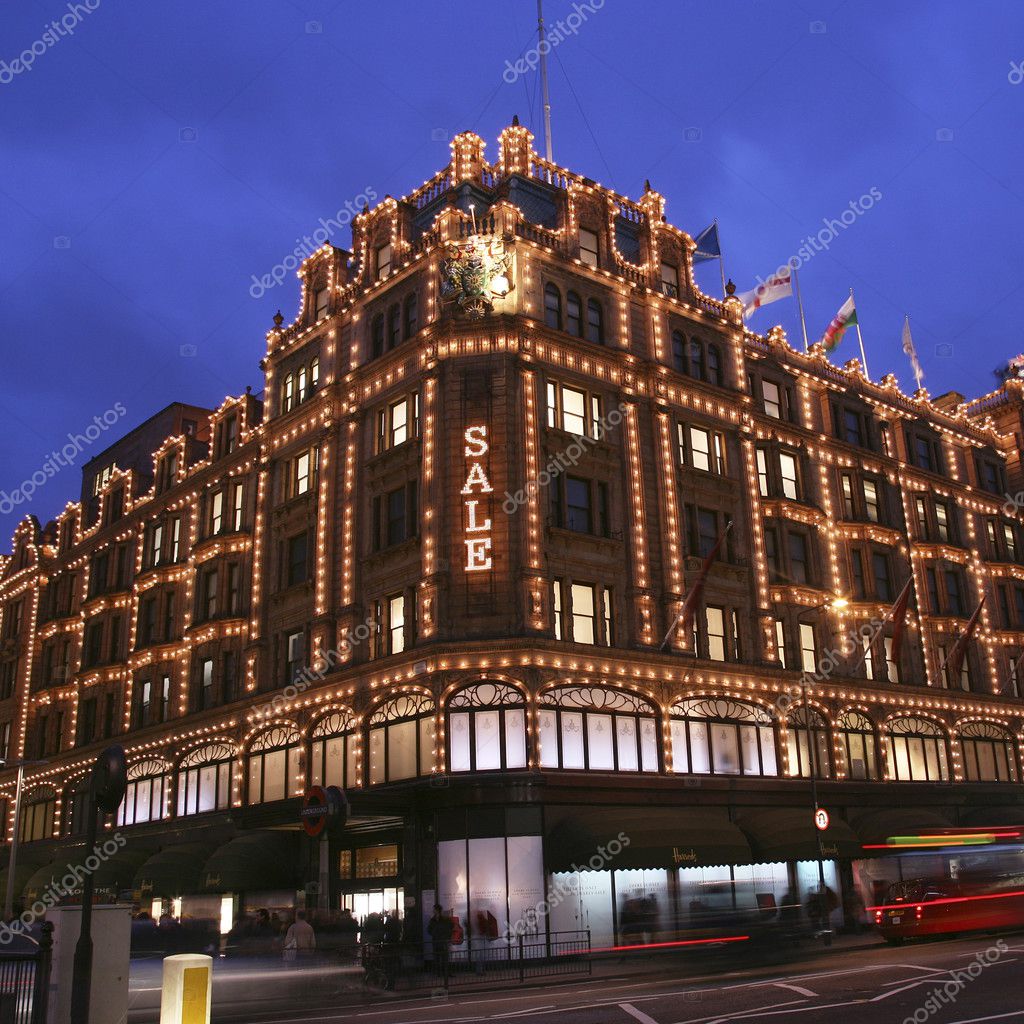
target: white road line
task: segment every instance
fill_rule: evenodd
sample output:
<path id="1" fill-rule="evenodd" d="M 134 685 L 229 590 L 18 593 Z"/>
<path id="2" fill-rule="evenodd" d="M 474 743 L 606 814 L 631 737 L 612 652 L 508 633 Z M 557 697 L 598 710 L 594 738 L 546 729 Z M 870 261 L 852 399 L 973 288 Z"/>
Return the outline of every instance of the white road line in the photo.
<path id="1" fill-rule="evenodd" d="M 1024 1010 L 1007 1013 L 961 1020 L 950 1023 L 953 1024 L 979 1024 L 979 1022 L 1016 1017 L 1024 1016 Z"/>
<path id="2" fill-rule="evenodd" d="M 541 1011 L 555 1009 L 555 1004 L 550 1004 L 545 1006 L 531 1007 L 526 1009 L 499 1014 L 492 1014 L 489 1019 L 502 1019 L 509 1018 Z"/>
<path id="3" fill-rule="evenodd" d="M 639 1010 L 629 1003 L 618 1003 L 619 1007 L 642 1024 L 658 1024 L 653 1018 L 642 1011 Z"/>
<path id="4" fill-rule="evenodd" d="M 775 987 L 785 988 L 807 997 L 815 997 L 818 995 L 811 990 L 800 986 L 783 982 L 774 982 Z"/>

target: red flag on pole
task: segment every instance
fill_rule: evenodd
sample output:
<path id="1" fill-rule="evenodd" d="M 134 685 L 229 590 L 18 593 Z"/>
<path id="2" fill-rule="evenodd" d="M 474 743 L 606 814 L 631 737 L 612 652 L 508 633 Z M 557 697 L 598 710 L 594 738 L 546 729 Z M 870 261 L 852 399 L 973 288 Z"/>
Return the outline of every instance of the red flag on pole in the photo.
<path id="1" fill-rule="evenodd" d="M 959 686 L 963 664 L 968 644 L 972 637 L 987 595 L 983 595 L 965 630 L 956 641 L 947 656 L 940 670 L 940 674 L 948 667 L 947 678 L 950 682 L 950 686 Z"/>
<path id="2" fill-rule="evenodd" d="M 901 649 L 906 627 L 907 613 L 913 578 L 911 577 L 907 582 L 897 599 L 885 617 L 894 624 L 892 639 L 892 660 L 895 665 L 899 666 Z"/>
<path id="3" fill-rule="evenodd" d="M 704 586 L 712 565 L 716 559 L 728 533 L 734 523 L 730 520 L 703 562 L 698 575 L 684 601 L 682 607 L 669 629 L 661 645 L 660 650 L 666 650 L 673 632 L 681 626 L 684 634 L 688 632 L 703 592 Z"/>

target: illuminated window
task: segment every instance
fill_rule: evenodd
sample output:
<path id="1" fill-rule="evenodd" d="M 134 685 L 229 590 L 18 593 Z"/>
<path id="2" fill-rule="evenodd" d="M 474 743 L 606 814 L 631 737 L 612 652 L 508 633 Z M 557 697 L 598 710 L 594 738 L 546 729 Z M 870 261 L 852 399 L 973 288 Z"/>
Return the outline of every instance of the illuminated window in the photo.
<path id="1" fill-rule="evenodd" d="M 958 734 L 962 751 L 964 770 L 967 781 L 1017 782 L 1017 751 L 1012 735 L 993 723 L 976 721 L 967 723 L 960 727 Z"/>
<path id="2" fill-rule="evenodd" d="M 763 401 L 763 407 L 766 414 L 777 419 L 782 419 L 782 409 L 780 389 L 778 384 L 770 381 L 762 381 Z"/>
<path id="3" fill-rule="evenodd" d="M 435 709 L 431 698 L 417 694 L 406 694 L 386 702 L 375 710 L 369 720 L 367 754 L 369 784 L 376 784 L 429 775 L 434 769 Z"/>
<path id="4" fill-rule="evenodd" d="M 176 776 L 177 812 L 178 817 L 225 809 L 229 806 L 231 787 L 231 770 L 234 753 L 229 745 L 222 743 L 213 743 L 192 751 L 181 760 Z"/>
<path id="5" fill-rule="evenodd" d="M 816 633 L 813 624 L 807 623 L 799 623 L 799 632 L 801 663 L 801 668 L 803 672 L 815 673 L 817 669 Z"/>
<path id="6" fill-rule="evenodd" d="M 298 455 L 286 463 L 287 478 L 286 498 L 290 499 L 308 493 L 312 488 L 318 466 L 318 449 L 313 448 Z"/>
<path id="7" fill-rule="evenodd" d="M 318 720 L 311 733 L 311 743 L 310 784 L 322 786 L 337 786 L 343 789 L 359 785 L 358 764 L 358 742 L 355 717 L 348 710 L 331 712 Z"/>
<path id="8" fill-rule="evenodd" d="M 284 378 L 282 394 L 282 413 L 288 413 L 295 405 L 295 378 L 293 373 L 288 373 Z"/>
<path id="9" fill-rule="evenodd" d="M 904 716 L 890 721 L 888 728 L 890 771 L 892 777 L 899 781 L 949 781 L 949 771 L 946 741 L 940 727 L 930 720 L 913 716 Z"/>
<path id="10" fill-rule="evenodd" d="M 383 845 L 380 846 L 360 848 L 355 851 L 355 877 L 361 879 L 388 877 L 395 877 L 398 873 L 398 845 Z"/>
<path id="11" fill-rule="evenodd" d="M 787 734 L 789 775 L 809 778 L 813 774 L 820 778 L 833 778 L 830 736 L 827 724 L 822 716 L 815 708 L 797 707 L 789 716 Z"/>
<path id="12" fill-rule="evenodd" d="M 587 583 L 568 582 L 557 579 L 553 581 L 553 606 L 555 614 L 555 638 L 586 644 L 608 646 L 613 645 L 613 594 L 611 588 Z"/>
<path id="13" fill-rule="evenodd" d="M 783 496 L 792 500 L 797 500 L 799 496 L 799 480 L 796 457 L 786 452 L 779 452 L 780 484 Z"/>
<path id="14" fill-rule="evenodd" d="M 380 280 L 386 277 L 391 273 L 392 265 L 392 245 L 386 244 L 377 248 L 375 261 L 376 273 L 376 279 Z"/>
<path id="15" fill-rule="evenodd" d="M 851 710 L 844 713 L 837 721 L 837 731 L 845 762 L 847 778 L 855 780 L 877 780 L 879 776 L 878 769 L 877 738 L 873 724 L 863 713 Z"/>
<path id="16" fill-rule="evenodd" d="M 374 635 L 371 656 L 380 657 L 403 652 L 414 643 L 415 619 L 415 599 L 405 594 L 395 594 L 374 602 Z"/>
<path id="17" fill-rule="evenodd" d="M 539 699 L 538 718 L 541 766 L 547 768 L 625 772 L 658 772 L 660 761 L 658 738 L 659 729 L 657 712 L 651 705 L 632 693 L 603 688 L 567 686 L 543 693 Z"/>
<path id="18" fill-rule="evenodd" d="M 181 517 L 175 517 L 170 522 L 171 543 L 170 546 L 169 559 L 172 563 L 179 561 L 180 552 Z"/>
<path id="19" fill-rule="evenodd" d="M 782 619 L 775 619 L 775 632 L 776 648 L 778 655 L 779 661 L 783 668 L 787 668 L 787 656 L 785 632 L 784 623 Z"/>
<path id="20" fill-rule="evenodd" d="M 678 267 L 672 264 L 662 261 L 661 266 L 661 283 L 662 293 L 668 297 L 673 298 L 678 298 L 679 294 L 679 276 Z"/>
<path id="21" fill-rule="evenodd" d="M 23 800 L 19 825 L 19 841 L 30 842 L 50 838 L 54 835 L 55 825 L 56 793 L 52 786 L 42 785 L 28 791 Z"/>
<path id="22" fill-rule="evenodd" d="M 302 674 L 305 667 L 305 633 L 301 630 L 296 630 L 285 634 L 283 647 L 285 662 L 285 673 L 284 677 L 288 684 L 294 683 Z"/>
<path id="23" fill-rule="evenodd" d="M 722 475 L 726 473 L 725 444 L 724 436 L 721 432 L 690 425 L 688 429 L 684 424 L 677 424 L 677 434 L 680 463 L 704 471 Z"/>
<path id="24" fill-rule="evenodd" d="M 375 448 L 377 453 L 396 447 L 417 436 L 419 431 L 419 405 L 418 392 L 392 402 L 378 410 Z"/>
<path id="25" fill-rule="evenodd" d="M 599 396 L 555 382 L 548 382 L 546 387 L 547 401 L 547 425 L 573 434 L 599 438 L 601 430 L 601 404 Z"/>
<path id="26" fill-rule="evenodd" d="M 167 796 L 171 778 L 169 766 L 162 760 L 151 759 L 133 763 L 128 769 L 125 796 L 117 812 L 117 825 L 122 826 L 162 820 L 167 816 Z"/>
<path id="27" fill-rule="evenodd" d="M 219 490 L 213 493 L 210 500 L 210 532 L 212 536 L 218 534 L 222 531 L 224 524 L 224 492 Z"/>
<path id="28" fill-rule="evenodd" d="M 453 772 L 481 771 L 526 768 L 526 710 L 523 695 L 513 687 L 502 683 L 480 682 L 463 688 L 450 697 L 446 706 L 448 751 L 447 768 Z"/>
<path id="29" fill-rule="evenodd" d="M 280 800 L 300 794 L 300 739 L 298 731 L 294 727 L 281 725 L 272 727 L 257 735 L 250 745 L 247 763 L 248 801 L 250 805 Z"/>
<path id="30" fill-rule="evenodd" d="M 671 729 L 673 749 L 673 771 L 677 773 L 775 776 L 779 775 L 775 730 L 771 716 L 760 707 L 731 699 L 697 698 L 676 702 L 671 711 Z"/>
<path id="31" fill-rule="evenodd" d="M 588 229 L 580 227 L 579 231 L 580 251 L 580 258 L 583 263 L 596 269 L 599 265 L 599 242 L 597 233 Z"/>

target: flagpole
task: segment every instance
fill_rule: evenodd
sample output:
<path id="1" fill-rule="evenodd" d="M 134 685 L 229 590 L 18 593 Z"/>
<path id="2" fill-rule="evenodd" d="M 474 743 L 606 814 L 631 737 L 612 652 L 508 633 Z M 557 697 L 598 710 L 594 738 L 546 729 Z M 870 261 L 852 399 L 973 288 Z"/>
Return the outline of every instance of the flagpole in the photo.
<path id="1" fill-rule="evenodd" d="M 724 269 L 724 257 L 722 254 L 720 239 L 720 233 L 718 229 L 718 222 L 716 217 L 714 221 L 715 229 L 715 235 L 719 245 L 719 257 L 722 287 L 723 300 L 726 295 L 726 279 Z"/>
<path id="2" fill-rule="evenodd" d="M 856 321 L 857 333 L 859 342 L 862 365 L 865 377 L 869 377 L 866 357 L 861 330 L 858 312 Z M 850 291 L 851 300 L 854 296 L 854 292 L 851 286 Z M 856 308 L 854 299 L 854 308 Z"/>
<path id="3" fill-rule="evenodd" d="M 801 325 L 805 352 L 809 350 L 809 343 L 801 291 L 797 271 L 795 267 L 792 272 L 795 286 Z"/>

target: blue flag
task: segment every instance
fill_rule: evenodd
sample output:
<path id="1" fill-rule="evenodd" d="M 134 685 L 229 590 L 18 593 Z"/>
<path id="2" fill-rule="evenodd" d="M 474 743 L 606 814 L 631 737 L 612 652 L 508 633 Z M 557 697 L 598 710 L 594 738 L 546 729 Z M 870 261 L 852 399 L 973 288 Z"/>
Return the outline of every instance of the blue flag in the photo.
<path id="1" fill-rule="evenodd" d="M 721 258 L 721 252 L 717 220 L 705 229 L 695 238 L 696 246 L 692 259 L 694 265 L 713 259 Z"/>

